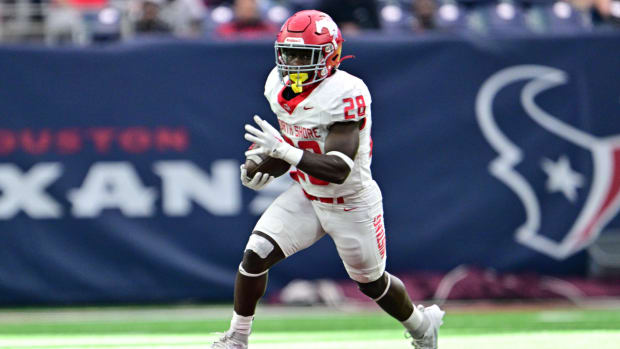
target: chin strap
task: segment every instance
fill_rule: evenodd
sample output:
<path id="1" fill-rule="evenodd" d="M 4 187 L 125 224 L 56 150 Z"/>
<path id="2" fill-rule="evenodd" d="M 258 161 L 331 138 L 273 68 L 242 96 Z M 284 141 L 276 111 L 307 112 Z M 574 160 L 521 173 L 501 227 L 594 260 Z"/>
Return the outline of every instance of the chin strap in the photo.
<path id="1" fill-rule="evenodd" d="M 355 55 L 349 55 L 342 57 L 339 62 L 340 63 L 345 60 L 348 59 L 356 58 Z"/>

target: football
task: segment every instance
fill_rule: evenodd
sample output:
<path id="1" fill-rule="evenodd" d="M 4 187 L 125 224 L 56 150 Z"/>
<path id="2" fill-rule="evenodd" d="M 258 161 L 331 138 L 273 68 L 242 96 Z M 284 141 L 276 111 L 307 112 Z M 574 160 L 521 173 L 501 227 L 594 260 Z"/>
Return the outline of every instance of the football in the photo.
<path id="1" fill-rule="evenodd" d="M 256 155 L 251 155 L 246 158 L 245 166 L 247 171 L 247 177 L 253 178 L 256 172 L 269 173 L 271 176 L 278 177 L 286 173 L 290 169 L 291 165 L 283 160 L 275 158 L 262 154 L 254 154 Z"/>

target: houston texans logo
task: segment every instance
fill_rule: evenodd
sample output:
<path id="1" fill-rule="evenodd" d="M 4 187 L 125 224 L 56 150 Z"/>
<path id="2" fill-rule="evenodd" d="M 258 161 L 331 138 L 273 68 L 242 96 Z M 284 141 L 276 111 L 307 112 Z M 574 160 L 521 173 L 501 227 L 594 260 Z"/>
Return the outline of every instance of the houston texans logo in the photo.
<path id="1" fill-rule="evenodd" d="M 479 125 L 485 138 L 499 155 L 489 165 L 489 172 L 509 187 L 516 195 L 524 206 L 526 219 L 524 223 L 516 229 L 516 240 L 522 244 L 557 259 L 563 259 L 585 248 L 595 240 L 605 226 L 620 210 L 620 135 L 609 137 L 596 137 L 562 121 L 541 108 L 534 99 L 542 92 L 567 83 L 568 77 L 566 73 L 558 69 L 537 65 L 522 65 L 504 69 L 494 74 L 483 83 L 476 100 L 476 114 Z M 576 147 L 586 156 L 590 153 L 592 168 L 591 180 L 572 169 L 569 157 L 562 155 L 558 156 L 557 160 L 544 158 L 540 162 L 540 167 L 548 176 L 546 187 L 548 192 L 557 192 L 564 195 L 567 204 L 574 203 L 577 198 L 577 189 L 589 187 L 589 191 L 583 193 L 583 206 L 578 208 L 576 218 L 566 217 L 571 220 L 569 231 L 555 232 L 559 239 L 549 238 L 549 232 L 542 229 L 544 214 L 538 194 L 526 177 L 515 169 L 524 159 L 525 155 L 522 150 L 498 125 L 499 118 L 514 117 L 516 115 L 494 115 L 493 103 L 499 92 L 508 86 L 520 82 L 525 84 L 520 91 L 520 103 L 527 116 L 536 124 L 548 132 L 560 138 L 572 147 Z"/>

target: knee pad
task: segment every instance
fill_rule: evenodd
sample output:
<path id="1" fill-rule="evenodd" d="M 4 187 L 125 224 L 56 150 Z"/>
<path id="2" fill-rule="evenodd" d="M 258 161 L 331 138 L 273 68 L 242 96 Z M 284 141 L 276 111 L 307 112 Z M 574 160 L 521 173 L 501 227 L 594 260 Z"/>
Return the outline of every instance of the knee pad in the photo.
<path id="1" fill-rule="evenodd" d="M 384 274 L 378 279 L 372 282 L 368 283 L 358 283 L 358 287 L 362 293 L 371 298 L 376 302 L 383 298 L 388 291 L 391 285 L 391 279 L 390 275 L 385 271 Z"/>
<path id="2" fill-rule="evenodd" d="M 239 272 L 243 275 L 250 277 L 258 277 L 268 273 L 268 257 L 275 247 L 267 238 L 257 234 L 251 234 L 251 235 L 245 249 L 243 260 L 239 267 Z"/>
<path id="3" fill-rule="evenodd" d="M 268 239 L 263 236 L 253 233 L 250 237 L 248 242 L 245 248 L 245 251 L 250 250 L 256 253 L 261 259 L 266 259 L 270 253 L 274 250 L 275 246 Z"/>

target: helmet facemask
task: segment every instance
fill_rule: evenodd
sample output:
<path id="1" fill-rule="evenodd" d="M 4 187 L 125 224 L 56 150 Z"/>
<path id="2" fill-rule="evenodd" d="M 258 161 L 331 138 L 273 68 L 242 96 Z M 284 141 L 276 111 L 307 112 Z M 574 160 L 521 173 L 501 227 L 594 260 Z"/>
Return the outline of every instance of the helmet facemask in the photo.
<path id="1" fill-rule="evenodd" d="M 282 43 L 276 42 L 275 47 L 276 63 L 281 81 L 285 84 L 289 84 L 295 93 L 299 93 L 303 91 L 303 86 L 311 85 L 324 79 L 328 76 L 328 70 L 326 66 L 326 60 L 331 57 L 334 50 L 331 43 L 320 45 L 313 45 L 294 43 Z M 290 63 L 296 58 L 301 65 Z"/>

